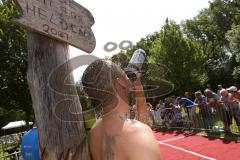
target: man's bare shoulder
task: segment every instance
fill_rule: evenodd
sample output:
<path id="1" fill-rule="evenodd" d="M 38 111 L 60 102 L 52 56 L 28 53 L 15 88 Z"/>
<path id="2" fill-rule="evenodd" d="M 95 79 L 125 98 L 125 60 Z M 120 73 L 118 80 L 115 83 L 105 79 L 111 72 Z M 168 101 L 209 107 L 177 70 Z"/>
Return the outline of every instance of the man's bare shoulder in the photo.
<path id="1" fill-rule="evenodd" d="M 138 160 L 146 159 L 157 160 L 161 159 L 160 155 L 160 151 L 158 143 L 151 128 L 147 125 L 138 121 L 137 121 L 130 123 L 126 123 L 127 125 L 125 126 L 130 128 L 126 129 L 125 127 L 126 133 L 126 135 L 125 133 L 128 143 L 128 148 L 130 148 L 128 156 L 129 154 L 130 159 L 140 159 Z"/>
<path id="2" fill-rule="evenodd" d="M 155 137 L 151 128 L 147 125 L 139 121 L 135 120 L 129 120 L 131 121 L 126 121 L 123 128 L 124 136 L 125 134 L 126 138 L 132 140 L 134 143 L 137 140 L 141 139 L 144 144 L 146 139 L 147 142 L 149 139 L 149 138 L 155 141 Z"/>
<path id="3" fill-rule="evenodd" d="M 136 134 L 134 133 L 142 133 L 142 131 L 147 132 L 153 133 L 152 132 L 151 128 L 147 125 L 139 121 L 135 120 L 126 120 L 124 124 L 124 131 L 130 134 L 132 133 Z"/>
<path id="4" fill-rule="evenodd" d="M 140 144 L 140 143 L 143 144 L 146 142 L 152 141 L 152 143 L 155 143 L 156 141 L 154 134 L 151 128 L 147 125 L 139 121 L 134 120 L 129 122 L 127 121 L 124 125 L 123 130 L 124 134 L 129 141 L 130 144 L 132 142 L 134 145 L 136 141 Z"/>

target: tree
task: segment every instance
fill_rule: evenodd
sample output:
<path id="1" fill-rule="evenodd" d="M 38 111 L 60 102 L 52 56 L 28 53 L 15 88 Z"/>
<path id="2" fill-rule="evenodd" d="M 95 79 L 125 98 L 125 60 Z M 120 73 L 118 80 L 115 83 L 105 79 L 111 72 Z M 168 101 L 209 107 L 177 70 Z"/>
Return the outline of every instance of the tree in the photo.
<path id="1" fill-rule="evenodd" d="M 235 56 L 233 55 L 230 47 L 229 42 L 225 37 L 227 33 L 231 28 L 232 24 L 237 22 L 236 16 L 238 12 L 237 1 L 235 0 L 215 0 L 210 3 L 210 7 L 205 9 L 200 12 L 197 16 L 190 20 L 186 20 L 183 24 L 184 32 L 187 36 L 193 38 L 201 44 L 201 49 L 205 57 L 204 63 L 203 64 L 205 72 L 208 77 L 208 81 L 212 86 L 216 86 L 216 84 L 220 83 L 226 86 L 232 85 L 233 81 L 233 77 L 232 77 L 231 73 L 233 69 L 236 64 L 235 60 Z"/>
<path id="2" fill-rule="evenodd" d="M 233 55 L 234 58 L 235 56 L 236 63 L 237 61 L 237 65 L 234 68 L 232 75 L 233 75 L 234 79 L 239 79 L 240 77 L 240 25 L 234 25 L 231 30 L 230 30 L 226 36 L 230 43 L 230 47 L 232 51 Z"/>
<path id="3" fill-rule="evenodd" d="M 175 22 L 166 20 L 166 22 L 159 34 L 159 36 L 154 43 L 151 50 L 153 54 L 153 58 L 155 63 L 159 63 L 165 65 L 169 70 L 168 75 L 167 73 L 165 77 L 176 85 L 175 91 L 178 93 L 182 93 L 185 91 L 192 91 L 199 88 L 200 83 L 199 79 L 201 74 L 201 69 L 200 65 L 202 61 L 202 54 L 199 50 L 199 46 L 197 42 L 193 39 L 185 37 L 179 25 L 178 26 Z"/>
<path id="4" fill-rule="evenodd" d="M 93 108 L 93 104 L 91 103 L 90 99 L 84 91 L 83 88 L 81 81 L 79 81 L 76 83 L 76 87 L 79 98 L 81 103 L 82 109 L 84 111 L 91 110 Z"/>
<path id="5" fill-rule="evenodd" d="M 192 91 L 196 89 L 204 89 L 208 83 L 211 85 L 213 89 L 216 89 L 217 84 L 221 84 L 226 87 L 234 84 L 240 77 L 240 63 L 239 42 L 240 2 L 239 0 L 214 0 L 210 2 L 210 6 L 200 11 L 198 15 L 181 23 L 180 25 L 168 20 L 166 22 L 159 32 L 154 33 L 142 38 L 139 42 L 126 52 L 122 51 L 119 55 L 114 56 L 112 60 L 118 63 L 122 68 L 126 67 L 133 52 L 138 48 L 142 48 L 147 52 L 148 60 L 147 65 L 148 69 L 147 74 L 145 79 L 148 81 L 152 80 L 158 83 L 163 79 L 175 84 L 175 93 L 180 93 L 186 90 Z"/>
<path id="6" fill-rule="evenodd" d="M 13 17 L 17 16 L 18 13 L 13 2 L 14 1 L 2 0 L 0 4 L 0 52 L 0 87 L 0 107 L 6 111 L 15 110 L 17 114 L 19 110 L 25 113 L 25 117 L 19 116 L 21 117 L 12 117 L 11 121 L 12 120 L 20 118 L 28 121 L 33 118 L 32 109 L 31 98 L 30 96 L 26 78 L 27 64 L 27 58 L 26 33 L 24 29 L 15 25 L 12 21 Z"/>
<path id="7" fill-rule="evenodd" d="M 146 66 L 146 73 L 143 78 L 148 87 L 152 86 L 160 86 L 160 90 L 155 90 L 155 95 L 164 95 L 172 90 L 173 84 L 175 87 L 175 93 L 182 93 L 185 91 L 191 91 L 197 89 L 201 86 L 201 82 L 205 77 L 202 76 L 202 71 L 201 67 L 203 54 L 199 49 L 199 44 L 193 38 L 189 38 L 185 37 L 179 25 L 174 22 L 167 19 L 165 24 L 160 31 L 147 36 L 146 38 L 143 38 L 131 49 L 126 52 L 123 52 L 113 57 L 112 60 L 118 64 L 123 68 L 126 67 L 129 60 L 135 49 L 140 48 L 144 49 L 146 51 L 148 60 Z M 153 94 L 147 93 L 146 96 L 154 96 Z"/>

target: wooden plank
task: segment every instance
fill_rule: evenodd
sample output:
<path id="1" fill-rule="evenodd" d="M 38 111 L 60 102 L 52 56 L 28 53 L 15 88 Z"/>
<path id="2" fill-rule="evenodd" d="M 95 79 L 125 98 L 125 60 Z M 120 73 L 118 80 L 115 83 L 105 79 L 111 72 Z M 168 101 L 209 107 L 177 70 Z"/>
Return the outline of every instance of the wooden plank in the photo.
<path id="1" fill-rule="evenodd" d="M 32 30 L 45 35 L 52 38 L 65 42 L 78 48 L 90 53 L 95 49 L 96 43 L 94 35 L 91 28 L 94 23 L 94 19 L 91 13 L 85 8 L 74 1 L 70 0 L 16 0 L 17 5 L 22 14 L 20 18 L 14 20 L 19 24 L 31 29 Z"/>
<path id="2" fill-rule="evenodd" d="M 80 102 L 77 93 L 76 88 L 72 87 L 67 88 L 60 80 L 65 80 L 65 84 L 74 84 L 73 74 L 70 74 L 72 70 L 71 64 L 64 65 L 59 72 L 54 74 L 54 76 L 50 76 L 57 68 L 69 60 L 68 45 L 64 43 L 51 39 L 36 33 L 30 32 L 28 35 L 28 72 L 27 76 L 32 99 L 34 111 L 38 129 L 41 158 L 43 160 L 86 160 L 90 159 L 83 119 L 81 112 L 82 111 Z M 54 89 L 49 86 L 49 77 L 51 77 L 55 79 Z M 54 90 L 58 88 L 62 92 L 60 93 Z M 70 76 L 66 77 L 62 77 L 68 75 Z"/>

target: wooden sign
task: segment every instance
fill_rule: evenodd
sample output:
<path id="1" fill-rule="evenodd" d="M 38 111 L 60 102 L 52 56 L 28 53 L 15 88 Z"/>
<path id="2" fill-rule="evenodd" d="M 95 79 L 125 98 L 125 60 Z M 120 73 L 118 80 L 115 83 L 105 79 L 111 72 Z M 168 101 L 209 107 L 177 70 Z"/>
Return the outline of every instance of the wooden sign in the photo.
<path id="1" fill-rule="evenodd" d="M 50 37 L 67 43 L 85 51 L 89 53 L 93 51 L 95 47 L 96 43 L 94 35 L 90 27 L 94 24 L 94 19 L 92 15 L 88 10 L 77 3 L 71 0 L 17 0 L 17 5 L 20 9 L 22 13 L 21 17 L 15 20 L 18 23 L 22 25 L 35 31 Z"/>

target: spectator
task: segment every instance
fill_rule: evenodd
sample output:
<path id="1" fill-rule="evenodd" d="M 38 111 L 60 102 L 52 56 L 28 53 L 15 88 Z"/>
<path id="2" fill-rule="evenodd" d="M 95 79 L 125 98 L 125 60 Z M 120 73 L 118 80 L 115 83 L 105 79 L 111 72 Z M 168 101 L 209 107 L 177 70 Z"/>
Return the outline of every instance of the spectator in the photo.
<path id="1" fill-rule="evenodd" d="M 156 110 L 154 112 L 154 118 L 156 125 L 160 125 L 161 123 L 161 113 L 165 106 L 164 105 L 163 100 L 159 100 L 159 102 L 156 106 Z"/>
<path id="2" fill-rule="evenodd" d="M 234 99 L 239 100 L 240 100 L 240 90 L 239 92 L 236 86 L 232 86 L 227 89 L 229 92 L 230 92 Z"/>
<path id="3" fill-rule="evenodd" d="M 158 104 L 157 107 L 158 109 L 163 110 L 165 109 L 165 105 L 163 99 L 160 99 Z"/>
<path id="4" fill-rule="evenodd" d="M 178 105 L 173 105 L 172 108 L 172 110 L 174 114 L 174 118 L 177 119 L 181 119 L 182 118 L 182 114 L 181 111 L 182 111 L 180 106 Z"/>
<path id="5" fill-rule="evenodd" d="M 164 111 L 161 115 L 161 117 L 165 122 L 168 121 L 168 124 L 171 120 L 172 122 L 173 114 L 172 108 L 173 104 L 171 102 L 171 97 L 167 97 L 166 99 L 165 97 L 164 110 Z"/>
<path id="6" fill-rule="evenodd" d="M 174 96 L 173 94 L 170 98 L 170 103 L 174 104 L 172 105 L 177 105 L 177 102 L 175 94 Z"/>
<path id="7" fill-rule="evenodd" d="M 239 109 L 240 105 L 240 93 L 237 88 L 238 87 L 232 86 L 231 87 L 227 89 L 230 93 L 230 97 L 232 105 L 231 106 L 231 113 L 238 127 L 238 131 L 240 132 L 240 107 Z"/>
<path id="8" fill-rule="evenodd" d="M 153 98 L 151 102 L 152 108 L 153 110 L 157 110 L 156 109 L 158 102 L 156 98 Z"/>
<path id="9" fill-rule="evenodd" d="M 221 104 L 219 105 L 220 115 L 222 120 L 224 124 L 224 128 L 225 132 L 230 132 L 230 126 L 232 123 L 232 116 L 230 110 L 231 102 L 230 95 L 226 89 L 222 89 L 220 92 L 221 98 Z"/>
<path id="10" fill-rule="evenodd" d="M 193 128 L 194 126 L 195 128 L 196 120 L 196 108 L 194 104 L 194 102 L 187 98 L 184 98 L 178 97 L 177 100 L 180 106 L 182 106 L 186 109 L 187 113 L 188 119 L 191 120 Z"/>
<path id="11" fill-rule="evenodd" d="M 160 111 L 160 116 L 163 121 L 166 111 L 166 105 L 163 99 L 162 99 L 160 100 L 159 101 L 158 107 Z"/>
<path id="12" fill-rule="evenodd" d="M 150 116 L 152 121 L 152 126 L 155 127 L 155 126 L 160 124 L 160 119 L 161 121 L 160 114 L 159 104 L 155 103 L 154 104 L 155 107 L 153 107 L 150 103 L 148 104 L 152 107 L 149 108 L 151 108 L 150 112 Z"/>
<path id="13" fill-rule="evenodd" d="M 217 111 L 218 107 L 218 102 L 220 101 L 220 97 L 215 93 L 209 89 L 206 89 L 204 92 L 204 93 L 206 97 L 206 101 L 207 107 L 210 107 L 213 114 L 214 113 Z"/>
<path id="14" fill-rule="evenodd" d="M 196 93 L 195 91 L 195 99 L 194 103 L 199 107 L 199 112 L 201 116 L 203 122 L 204 128 L 209 129 L 211 128 L 212 124 L 212 117 L 211 110 L 208 106 L 207 108 L 206 101 L 206 97 L 203 95 L 202 95 L 201 91 L 197 91 Z"/>

